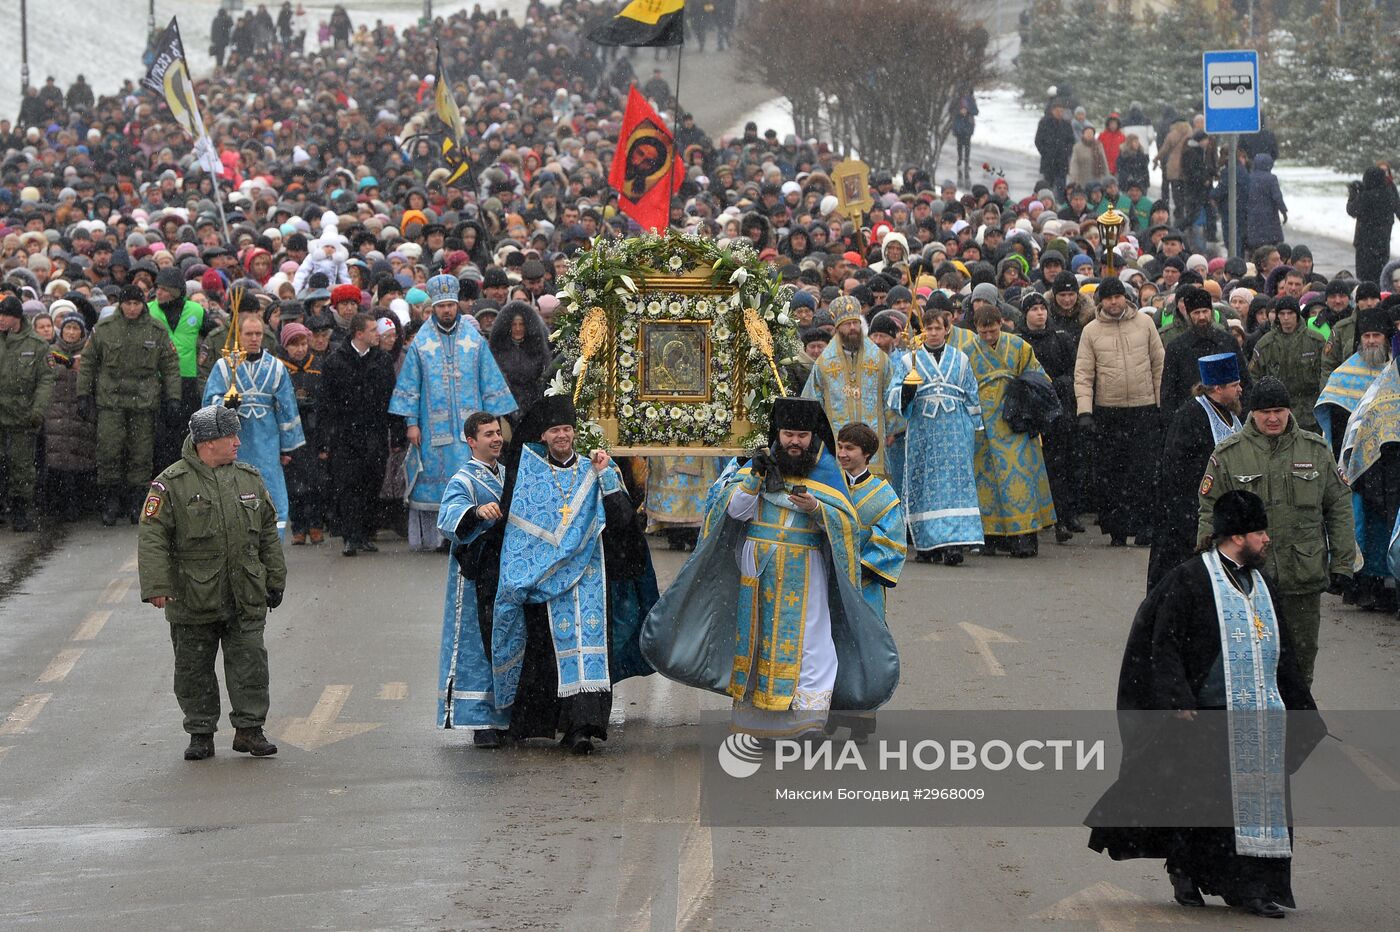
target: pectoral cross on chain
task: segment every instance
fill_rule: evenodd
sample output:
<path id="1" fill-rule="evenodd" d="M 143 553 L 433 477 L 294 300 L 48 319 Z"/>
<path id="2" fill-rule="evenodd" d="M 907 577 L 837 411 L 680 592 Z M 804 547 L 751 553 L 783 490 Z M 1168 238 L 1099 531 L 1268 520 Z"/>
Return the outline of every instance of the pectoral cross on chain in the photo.
<path id="1" fill-rule="evenodd" d="M 566 503 L 561 506 L 560 508 L 561 520 L 567 521 L 573 509 Z"/>
<path id="2" fill-rule="evenodd" d="M 1256 632 L 1256 636 L 1258 640 L 1268 639 L 1270 635 L 1267 630 L 1262 618 L 1259 614 L 1254 614 L 1253 622 Z"/>

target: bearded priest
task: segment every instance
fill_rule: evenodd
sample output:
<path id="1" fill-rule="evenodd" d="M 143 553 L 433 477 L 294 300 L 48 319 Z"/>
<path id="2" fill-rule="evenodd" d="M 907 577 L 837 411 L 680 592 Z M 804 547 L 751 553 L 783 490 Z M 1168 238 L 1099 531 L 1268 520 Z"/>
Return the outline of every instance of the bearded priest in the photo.
<path id="1" fill-rule="evenodd" d="M 834 456 L 835 440 L 819 401 L 783 397 L 775 401 L 770 420 L 769 446 L 722 479 L 707 512 L 699 546 L 642 626 L 642 654 L 667 678 L 729 696 L 733 701 L 732 729 L 761 737 L 791 737 L 821 731 L 831 711 L 869 711 L 888 701 L 898 681 L 898 654 L 890 633 L 861 594 L 859 519 Z"/>

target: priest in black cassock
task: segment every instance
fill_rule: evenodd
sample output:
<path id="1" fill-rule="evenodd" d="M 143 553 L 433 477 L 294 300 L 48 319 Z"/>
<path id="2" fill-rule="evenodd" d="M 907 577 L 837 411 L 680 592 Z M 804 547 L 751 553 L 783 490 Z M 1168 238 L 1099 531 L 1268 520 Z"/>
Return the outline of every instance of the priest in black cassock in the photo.
<path id="1" fill-rule="evenodd" d="M 574 450 L 577 412 L 567 396 L 546 396 L 523 415 L 506 458 L 501 511 L 507 515 L 491 631 L 495 706 L 510 713 L 508 740 L 562 737 L 561 745 L 575 754 L 592 753 L 596 741 L 606 740 L 613 684 L 625 678 L 654 672 L 641 655 L 637 640 L 641 624 L 658 595 L 650 554 L 617 467 L 601 449 L 581 458 Z"/>
<path id="2" fill-rule="evenodd" d="M 1216 445 L 1242 428 L 1240 417 L 1242 388 L 1238 354 L 1222 353 L 1203 357 L 1197 361 L 1200 380 L 1191 397 L 1176 410 L 1166 432 L 1162 455 L 1158 460 L 1157 497 L 1153 542 L 1148 568 L 1147 589 L 1151 590 L 1166 574 L 1195 553 L 1197 541 L 1198 491 L 1207 462 Z"/>
<path id="3" fill-rule="evenodd" d="M 1292 830 L 1289 817 L 1288 778 L 1325 732 L 1308 688 L 1297 668 L 1287 630 L 1278 623 L 1270 589 L 1259 571 L 1269 540 L 1264 502 L 1251 492 L 1229 491 L 1220 497 L 1213 515 L 1213 547 L 1171 570 L 1146 598 L 1134 619 L 1121 669 L 1117 699 L 1124 749 L 1119 778 L 1085 820 L 1092 829 L 1089 846 L 1115 859 L 1164 858 L 1178 904 L 1204 907 L 1203 893 L 1218 895 L 1258 916 L 1278 918 L 1295 905 L 1291 887 Z"/>

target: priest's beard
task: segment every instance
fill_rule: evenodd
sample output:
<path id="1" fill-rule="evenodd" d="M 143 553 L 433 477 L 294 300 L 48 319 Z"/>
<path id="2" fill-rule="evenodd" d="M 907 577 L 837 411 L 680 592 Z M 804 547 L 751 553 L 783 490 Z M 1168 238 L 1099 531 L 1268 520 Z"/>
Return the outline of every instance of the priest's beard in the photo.
<path id="1" fill-rule="evenodd" d="M 1247 569 L 1262 569 L 1266 562 L 1266 552 L 1268 543 L 1255 548 L 1246 541 L 1241 548 L 1239 559 L 1241 566 Z"/>
<path id="2" fill-rule="evenodd" d="M 773 450 L 774 460 L 783 474 L 789 476 L 808 476 L 814 469 L 818 460 L 818 451 L 817 442 L 815 438 L 809 445 L 799 451 L 796 447 L 787 447 L 779 446 Z"/>
<path id="3" fill-rule="evenodd" d="M 1373 346 L 1369 347 L 1363 347 L 1358 351 L 1364 364 L 1371 368 L 1379 368 L 1389 361 L 1389 354 L 1387 348 L 1383 346 Z"/>
<path id="4" fill-rule="evenodd" d="M 857 352 L 863 347 L 863 334 L 858 332 L 853 334 L 841 334 L 840 337 L 843 348 L 847 351 L 853 353 Z"/>

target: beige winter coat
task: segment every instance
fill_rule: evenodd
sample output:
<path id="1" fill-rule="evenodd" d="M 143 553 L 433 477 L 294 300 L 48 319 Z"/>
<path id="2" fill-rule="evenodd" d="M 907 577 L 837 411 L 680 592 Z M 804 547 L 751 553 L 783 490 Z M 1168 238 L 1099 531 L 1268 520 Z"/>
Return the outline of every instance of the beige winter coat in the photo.
<path id="1" fill-rule="evenodd" d="M 1176 181 L 1183 179 L 1182 159 L 1187 141 L 1191 138 L 1193 131 L 1190 124 L 1183 118 L 1172 123 L 1155 159 L 1154 164 L 1160 163 L 1163 167 L 1164 180 Z"/>
<path id="2" fill-rule="evenodd" d="M 1077 414 L 1092 414 L 1094 407 L 1127 408 L 1159 404 L 1164 360 L 1164 349 L 1153 320 L 1135 308 L 1130 308 L 1116 321 L 1099 309 L 1094 319 L 1082 331 L 1077 356 L 1074 378 Z"/>

